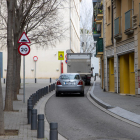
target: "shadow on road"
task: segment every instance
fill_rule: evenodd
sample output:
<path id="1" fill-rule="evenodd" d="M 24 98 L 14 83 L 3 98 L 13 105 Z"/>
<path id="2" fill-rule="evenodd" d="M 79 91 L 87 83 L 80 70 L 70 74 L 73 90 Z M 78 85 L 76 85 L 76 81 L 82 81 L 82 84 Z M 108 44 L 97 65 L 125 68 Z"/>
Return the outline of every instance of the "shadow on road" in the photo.
<path id="1" fill-rule="evenodd" d="M 83 97 L 79 94 L 81 93 L 67 93 L 63 94 L 63 93 L 58 96 L 60 97 Z"/>

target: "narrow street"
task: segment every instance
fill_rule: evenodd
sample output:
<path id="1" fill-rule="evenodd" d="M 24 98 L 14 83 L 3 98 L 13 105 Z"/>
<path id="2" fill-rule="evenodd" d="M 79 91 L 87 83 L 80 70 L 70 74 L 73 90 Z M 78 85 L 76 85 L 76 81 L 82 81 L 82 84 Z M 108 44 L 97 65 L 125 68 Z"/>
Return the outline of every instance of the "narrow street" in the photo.
<path id="1" fill-rule="evenodd" d="M 76 95 L 63 95 L 60 97 L 55 97 L 55 95 L 50 98 L 46 105 L 45 110 L 46 116 L 49 123 L 52 122 L 57 122 L 58 124 L 58 129 L 59 133 L 65 137 L 70 140 L 138 140 L 140 137 L 140 128 L 135 127 L 122 121 L 115 118 L 103 112 L 96 107 L 87 99 L 86 94 L 89 88 L 86 85 L 85 90 L 85 97 L 81 97 Z"/>

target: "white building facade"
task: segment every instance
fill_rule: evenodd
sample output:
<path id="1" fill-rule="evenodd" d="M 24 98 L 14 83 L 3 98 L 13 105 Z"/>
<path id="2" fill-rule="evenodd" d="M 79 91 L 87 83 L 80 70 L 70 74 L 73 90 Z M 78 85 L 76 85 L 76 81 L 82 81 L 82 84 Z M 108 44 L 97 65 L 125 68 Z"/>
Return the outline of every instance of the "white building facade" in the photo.
<path id="1" fill-rule="evenodd" d="M 70 0 L 65 7 L 67 7 L 68 8 L 61 9 L 64 19 L 64 27 L 65 25 L 68 29 L 65 33 L 66 38 L 64 40 L 63 38 L 61 42 L 56 43 L 56 46 L 54 47 L 49 47 L 45 49 L 44 49 L 41 47 L 37 48 L 36 45 L 31 46 L 31 50 L 29 55 L 25 56 L 25 78 L 35 78 L 35 62 L 33 59 L 34 55 L 35 56 L 39 57 L 36 63 L 36 78 L 58 78 L 61 72 L 61 62 L 63 62 L 63 73 L 67 73 L 67 63 L 65 62 L 66 58 L 60 62 L 60 60 L 58 60 L 58 51 L 64 51 L 64 55 L 66 55 L 66 51 L 69 50 L 69 52 L 75 53 L 79 53 L 80 51 L 80 24 L 80 16 L 79 9 L 80 1 L 78 0 Z M 2 74 L 2 78 L 6 78 L 7 66 L 7 49 L 4 49 L 0 51 L 1 52 L 0 55 L 1 62 L 0 62 Z M 23 78 L 23 55 L 21 58 L 21 78 Z"/>

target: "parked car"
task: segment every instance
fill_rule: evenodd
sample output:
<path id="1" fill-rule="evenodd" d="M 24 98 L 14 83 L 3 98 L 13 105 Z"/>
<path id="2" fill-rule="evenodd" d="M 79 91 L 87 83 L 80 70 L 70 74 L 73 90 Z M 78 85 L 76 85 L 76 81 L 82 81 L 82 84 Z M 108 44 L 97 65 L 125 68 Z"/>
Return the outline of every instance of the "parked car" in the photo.
<path id="1" fill-rule="evenodd" d="M 56 83 L 56 97 L 57 97 L 62 93 L 80 93 L 81 96 L 84 96 L 84 88 L 85 84 L 83 80 L 81 78 L 79 73 L 67 73 L 65 74 L 61 74 L 59 78 Z"/>

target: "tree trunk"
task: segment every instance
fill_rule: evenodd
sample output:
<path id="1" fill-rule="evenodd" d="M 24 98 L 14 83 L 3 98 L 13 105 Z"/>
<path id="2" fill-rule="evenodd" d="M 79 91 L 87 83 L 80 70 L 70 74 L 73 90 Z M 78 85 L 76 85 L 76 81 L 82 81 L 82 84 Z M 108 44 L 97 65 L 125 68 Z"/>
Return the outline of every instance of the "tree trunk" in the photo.
<path id="1" fill-rule="evenodd" d="M 8 55 L 7 74 L 6 89 L 5 104 L 5 111 L 12 111 L 13 109 L 13 42 L 12 38 L 13 34 L 12 36 L 13 30 L 13 18 L 14 4 L 14 0 L 7 0 L 8 17 L 7 24 L 7 43 Z"/>
<path id="2" fill-rule="evenodd" d="M 3 105 L 3 97 L 2 93 L 1 80 L 0 81 L 0 135 L 3 135 L 5 133 L 4 128 L 4 118 Z M 0 80 L 1 78 L 1 71 L 0 73 Z"/>
<path id="3" fill-rule="evenodd" d="M 14 96 L 13 100 L 17 100 L 17 77 L 16 79 L 17 73 L 17 51 L 18 51 L 14 43 L 13 57 L 13 65 L 14 63 L 13 72 L 13 90 L 14 94 L 13 98 Z"/>
<path id="4" fill-rule="evenodd" d="M 21 61 L 21 56 L 18 52 L 17 54 L 17 92 L 19 95 L 20 83 L 20 75 Z"/>

